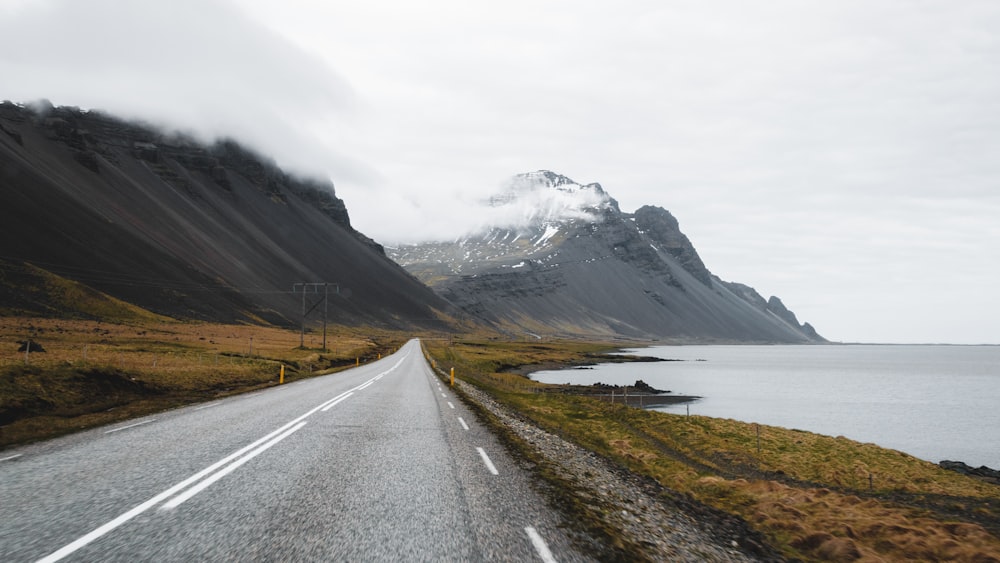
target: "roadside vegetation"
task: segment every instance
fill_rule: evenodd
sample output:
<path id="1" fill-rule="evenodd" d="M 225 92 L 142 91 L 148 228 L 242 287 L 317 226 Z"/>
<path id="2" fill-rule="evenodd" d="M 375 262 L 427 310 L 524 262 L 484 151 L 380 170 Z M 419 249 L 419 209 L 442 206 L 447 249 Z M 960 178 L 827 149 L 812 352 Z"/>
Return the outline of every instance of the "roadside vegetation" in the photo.
<path id="1" fill-rule="evenodd" d="M 406 336 L 388 332 L 328 327 L 327 350 L 322 349 L 322 333 L 309 331 L 300 347 L 300 331 L 263 326 L 214 324 L 176 321 L 149 315 L 130 316 L 117 322 L 17 317 L 0 317 L 0 447 L 38 440 L 196 402 L 205 401 L 278 384 L 282 365 L 286 382 L 341 370 L 373 359 L 399 346 Z"/>
<path id="2" fill-rule="evenodd" d="M 663 487 L 744 519 L 788 557 L 811 561 L 1000 561 L 1000 486 L 954 473 L 906 454 L 872 445 L 800 431 L 713 418 L 662 413 L 614 404 L 570 393 L 565 388 L 538 383 L 512 371 L 527 365 L 573 365 L 592 361 L 614 347 L 609 344 L 467 341 L 426 341 L 428 353 L 442 369 L 455 368 L 457 376 L 488 393 L 534 423 L 640 474 L 654 479 Z"/>
<path id="3" fill-rule="evenodd" d="M 628 407 L 581 394 L 573 387 L 536 383 L 523 375 L 533 366 L 549 368 L 607 361 L 616 344 L 466 339 L 425 335 L 425 347 L 440 370 L 456 369 L 456 376 L 484 391 L 534 424 L 595 452 L 637 474 L 654 479 L 671 494 L 680 494 L 743 519 L 785 556 L 810 561 L 1000 561 L 1000 486 L 947 471 L 902 453 L 852 441 L 800 431 L 705 417 L 676 415 Z M 277 384 L 281 366 L 285 366 L 285 382 L 340 370 L 393 351 L 410 336 L 399 333 L 330 326 L 325 351 L 320 332 L 307 332 L 301 347 L 299 331 L 271 327 L 180 322 L 143 314 L 131 314 L 115 322 L 0 316 L 0 448 Z M 591 509 L 583 496 L 568 503 L 579 511 Z M 559 486 L 558 476 L 549 476 L 550 485 Z"/>

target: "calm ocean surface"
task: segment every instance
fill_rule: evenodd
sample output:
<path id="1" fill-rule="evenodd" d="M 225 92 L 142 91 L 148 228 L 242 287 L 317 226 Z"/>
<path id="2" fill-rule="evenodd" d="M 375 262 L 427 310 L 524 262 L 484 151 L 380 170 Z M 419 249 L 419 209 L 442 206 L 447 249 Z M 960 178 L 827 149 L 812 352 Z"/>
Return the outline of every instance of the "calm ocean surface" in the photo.
<path id="1" fill-rule="evenodd" d="M 630 349 L 631 353 L 685 361 L 601 365 L 596 368 L 537 372 L 530 377 L 542 382 L 591 384 L 597 382 L 622 385 L 641 379 L 654 387 L 684 395 L 696 395 L 704 398 L 688 405 L 691 413 L 798 429 L 874 443 L 935 462 L 947 459 L 1000 469 L 1000 346 L 838 345 L 796 346 L 704 346 L 670 346 Z M 685 413 L 685 404 L 659 409 L 668 412 Z"/>

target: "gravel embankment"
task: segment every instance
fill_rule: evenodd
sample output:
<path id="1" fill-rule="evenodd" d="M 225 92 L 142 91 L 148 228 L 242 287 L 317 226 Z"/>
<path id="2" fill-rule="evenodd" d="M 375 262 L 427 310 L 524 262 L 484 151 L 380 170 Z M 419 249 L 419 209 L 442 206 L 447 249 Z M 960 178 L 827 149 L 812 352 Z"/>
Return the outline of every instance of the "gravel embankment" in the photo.
<path id="1" fill-rule="evenodd" d="M 461 381 L 455 382 L 465 396 L 493 414 L 522 440 L 530 444 L 545 461 L 557 467 L 561 476 L 573 484 L 574 494 L 588 504 L 603 507 L 596 512 L 605 526 L 616 530 L 634 546 L 638 546 L 648 559 L 659 561 L 780 561 L 784 559 L 763 545 L 760 535 L 748 528 L 743 521 L 666 490 L 651 480 L 632 474 L 590 451 L 573 444 L 522 419 L 473 386 Z"/>

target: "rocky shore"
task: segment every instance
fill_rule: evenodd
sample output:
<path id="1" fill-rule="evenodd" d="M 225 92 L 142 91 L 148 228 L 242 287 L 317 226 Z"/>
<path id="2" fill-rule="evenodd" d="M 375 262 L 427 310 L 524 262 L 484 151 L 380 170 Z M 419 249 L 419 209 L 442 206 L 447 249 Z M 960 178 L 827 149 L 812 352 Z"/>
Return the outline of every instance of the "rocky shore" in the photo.
<path id="1" fill-rule="evenodd" d="M 944 460 L 939 463 L 939 467 L 995 484 L 1000 485 L 1000 471 L 984 466 L 976 468 L 969 465 L 963 462 L 957 461 Z"/>
<path id="2" fill-rule="evenodd" d="M 669 491 L 651 480 L 632 474 L 592 452 L 575 445 L 522 419 L 473 386 L 461 381 L 456 381 L 457 388 L 465 398 L 491 414 L 520 439 L 529 445 L 540 458 L 557 469 L 560 476 L 571 483 L 572 494 L 584 505 L 601 507 L 595 511 L 605 527 L 614 530 L 630 544 L 642 550 L 641 556 L 649 560 L 662 561 L 722 562 L 749 561 L 782 561 L 781 557 L 766 545 L 760 534 L 752 530 L 741 520 Z"/>
<path id="3" fill-rule="evenodd" d="M 623 404 L 639 408 L 650 408 L 695 402 L 703 397 L 684 395 L 675 395 L 668 391 L 656 389 L 641 380 L 637 380 L 635 384 L 624 386 L 600 383 L 600 382 L 590 385 L 576 385 L 572 384 L 554 385 L 536 391 L 540 392 L 571 395 L 583 395 L 607 402 Z"/>

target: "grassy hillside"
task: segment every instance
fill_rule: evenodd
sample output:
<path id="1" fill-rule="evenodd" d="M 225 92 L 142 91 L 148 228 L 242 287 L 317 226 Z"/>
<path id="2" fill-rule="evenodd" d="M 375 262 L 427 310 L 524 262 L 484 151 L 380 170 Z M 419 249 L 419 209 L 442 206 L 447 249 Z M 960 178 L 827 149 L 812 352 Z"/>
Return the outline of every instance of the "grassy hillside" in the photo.
<path id="1" fill-rule="evenodd" d="M 456 368 L 458 376 L 488 392 L 536 424 L 611 459 L 634 472 L 654 479 L 666 488 L 743 518 L 788 556 L 811 561 L 1000 561 L 1000 487 L 947 471 L 903 453 L 866 444 L 799 431 L 706 417 L 673 415 L 612 404 L 584 396 L 547 392 L 552 388 L 507 371 L 513 366 L 525 364 L 577 363 L 602 350 L 601 345 L 528 343 L 428 342 L 427 349 L 439 365 Z"/>
<path id="2" fill-rule="evenodd" d="M 39 312 L 54 316 L 67 316 L 135 323 L 169 321 L 167 317 L 155 314 L 140 307 L 113 297 L 81 283 L 56 274 L 30 263 L 18 263 L 0 259 L 0 313 L 10 316 L 19 316 L 28 311 Z"/>

